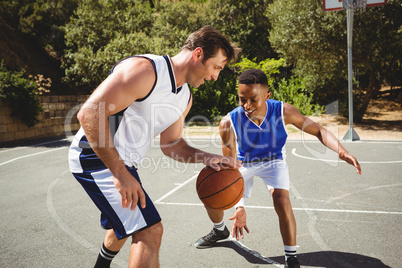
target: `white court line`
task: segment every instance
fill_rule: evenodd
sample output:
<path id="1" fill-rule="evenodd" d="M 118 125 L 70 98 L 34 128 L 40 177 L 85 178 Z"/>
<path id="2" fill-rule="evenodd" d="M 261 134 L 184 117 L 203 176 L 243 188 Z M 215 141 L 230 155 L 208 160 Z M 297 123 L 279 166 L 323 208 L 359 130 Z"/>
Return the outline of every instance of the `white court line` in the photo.
<path id="1" fill-rule="evenodd" d="M 64 149 L 67 147 L 59 147 L 61 148 L 57 148 L 44 151 L 36 153 L 26 155 L 15 158 L 12 159 L 2 163 L 0 163 L 0 166 L 13 162 L 17 160 L 29 157 L 38 155 L 54 151 L 62 149 Z"/>
<path id="2" fill-rule="evenodd" d="M 173 189 L 166 194 L 164 195 L 154 202 L 154 204 L 165 204 L 172 205 L 170 204 L 178 205 L 199 206 L 203 206 L 203 204 L 199 203 L 178 203 L 162 202 L 162 200 L 173 194 L 175 192 L 199 176 L 197 174 L 195 175 Z M 241 243 L 235 240 L 233 241 L 236 245 L 257 258 L 268 263 L 272 264 L 277 267 L 282 267 L 284 266 L 267 257 L 265 257 L 258 253 L 252 250 L 245 246 Z"/>
<path id="3" fill-rule="evenodd" d="M 185 183 L 180 184 L 176 187 L 170 191 L 166 194 L 164 195 L 154 202 L 155 203 L 161 204 L 161 200 L 162 200 L 169 196 L 193 180 L 198 177 L 198 174 L 195 175 L 189 179 L 184 182 Z"/>
<path id="4" fill-rule="evenodd" d="M 298 157 L 310 160 L 327 162 L 346 163 L 346 162 L 339 159 L 335 160 L 331 160 L 316 158 L 304 156 L 301 155 L 296 153 L 296 148 L 293 148 L 292 150 L 292 154 Z M 364 164 L 387 164 L 402 163 L 402 160 L 397 160 L 395 161 L 359 161 L 359 163 Z"/>
<path id="5" fill-rule="evenodd" d="M 402 215 L 402 212 L 386 211 L 375 211 L 357 210 L 353 210 L 331 209 L 309 208 L 291 208 L 295 211 L 309 211 L 324 212 L 345 213 L 351 213 L 372 214 L 383 214 L 398 215 Z M 189 206 L 203 206 L 203 204 L 201 203 L 189 203 L 167 202 L 163 202 L 157 201 L 158 204 L 165 205 Z M 266 206 L 254 206 L 246 205 L 245 208 L 258 209 L 265 209 L 274 210 L 274 207 Z"/>

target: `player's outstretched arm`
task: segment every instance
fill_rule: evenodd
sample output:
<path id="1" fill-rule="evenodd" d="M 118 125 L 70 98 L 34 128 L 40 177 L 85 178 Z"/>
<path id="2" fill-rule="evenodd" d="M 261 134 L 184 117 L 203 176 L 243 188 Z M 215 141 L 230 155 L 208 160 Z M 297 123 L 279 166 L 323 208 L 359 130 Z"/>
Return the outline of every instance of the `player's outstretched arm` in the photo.
<path id="1" fill-rule="evenodd" d="M 238 161 L 234 158 L 227 156 L 218 155 L 209 153 L 195 148 L 188 145 L 186 141 L 182 137 L 183 127 L 184 123 L 184 119 L 191 107 L 191 100 L 186 110 L 183 114 L 182 117 L 160 134 L 160 143 L 162 151 L 165 155 L 174 159 L 177 161 L 187 163 L 202 163 L 206 165 L 211 167 L 216 170 L 220 170 L 221 166 L 218 164 L 224 164 L 231 167 L 235 168 L 239 168 L 241 165 L 240 161 Z"/>
<path id="2" fill-rule="evenodd" d="M 292 124 L 301 130 L 305 132 L 315 136 L 327 147 L 338 153 L 339 158 L 354 166 L 358 174 L 361 174 L 361 167 L 356 158 L 346 150 L 335 136 L 329 131 L 325 128 L 316 123 L 307 117 L 302 115 L 294 106 L 284 102 L 284 118 L 285 124 Z"/>

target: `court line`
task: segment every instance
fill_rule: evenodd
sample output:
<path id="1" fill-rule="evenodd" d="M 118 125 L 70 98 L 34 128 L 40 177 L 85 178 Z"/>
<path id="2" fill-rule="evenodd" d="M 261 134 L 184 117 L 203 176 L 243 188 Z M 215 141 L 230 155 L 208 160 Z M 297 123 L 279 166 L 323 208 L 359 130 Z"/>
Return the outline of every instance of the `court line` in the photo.
<path id="1" fill-rule="evenodd" d="M 17 160 L 29 157 L 38 155 L 54 151 L 62 149 L 64 149 L 67 147 L 59 147 L 61 148 L 57 148 L 44 151 L 36 153 L 26 155 L 14 158 L 5 162 L 1 163 L 0 162 L 0 166 L 13 162 Z"/>
<path id="2" fill-rule="evenodd" d="M 184 182 L 184 183 L 180 184 L 176 187 L 164 195 L 154 202 L 154 204 L 167 204 L 184 205 L 195 206 L 193 205 L 199 206 L 203 206 L 203 204 L 201 203 L 178 203 L 162 202 L 162 200 L 173 194 L 175 192 L 193 180 L 198 177 L 198 174 L 196 174 Z M 273 265 L 277 267 L 284 267 L 284 266 L 267 257 L 265 257 L 242 244 L 238 241 L 233 239 L 232 240 L 237 246 L 241 248 L 245 251 L 251 254 L 257 258 L 263 261 Z"/>
<path id="3" fill-rule="evenodd" d="M 374 190 L 378 189 L 383 188 L 395 187 L 402 186 L 402 184 L 400 183 L 396 184 L 394 184 L 384 185 L 374 186 L 359 190 L 344 194 L 340 196 L 330 198 L 330 199 L 325 202 L 326 203 L 328 204 L 334 202 L 332 201 L 343 199 L 348 196 L 355 195 L 362 192 L 367 191 Z"/>
<path id="4" fill-rule="evenodd" d="M 155 203 L 161 203 L 159 204 L 163 203 L 160 201 L 166 198 L 184 186 L 193 180 L 198 177 L 198 174 L 197 174 L 193 176 L 184 182 L 185 183 L 180 184 L 176 187 L 164 195 L 154 202 Z"/>
<path id="5" fill-rule="evenodd" d="M 292 153 L 294 156 L 310 160 L 327 162 L 346 163 L 346 162 L 339 159 L 335 160 L 331 160 L 316 158 L 305 156 L 301 155 L 296 153 L 296 148 L 292 148 Z M 387 164 L 402 163 L 402 160 L 390 161 L 360 161 L 359 159 L 359 163 L 364 164 Z"/>
<path id="6" fill-rule="evenodd" d="M 402 215 L 402 212 L 392 211 L 377 211 L 357 210 L 353 210 L 331 209 L 309 208 L 291 208 L 295 211 L 308 211 L 323 212 L 344 213 L 350 213 L 371 214 L 383 214 L 398 215 Z M 203 204 L 201 203 L 186 203 L 170 202 L 166 202 L 156 201 L 155 203 L 162 205 L 167 205 L 188 206 L 203 206 Z M 245 208 L 258 209 L 263 209 L 274 210 L 274 207 L 266 206 L 255 206 L 245 205 Z"/>

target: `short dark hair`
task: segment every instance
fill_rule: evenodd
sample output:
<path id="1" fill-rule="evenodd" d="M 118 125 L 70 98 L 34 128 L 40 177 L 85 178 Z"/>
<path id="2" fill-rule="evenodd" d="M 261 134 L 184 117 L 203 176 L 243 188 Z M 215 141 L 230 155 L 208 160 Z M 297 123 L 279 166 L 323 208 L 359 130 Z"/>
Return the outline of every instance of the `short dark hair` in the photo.
<path id="1" fill-rule="evenodd" d="M 258 69 L 249 69 L 245 71 L 239 76 L 239 83 L 242 84 L 259 84 L 263 85 L 268 86 L 268 80 L 267 76 L 262 70 Z"/>
<path id="2" fill-rule="evenodd" d="M 185 42 L 182 49 L 194 50 L 198 47 L 201 47 L 203 49 L 204 57 L 203 62 L 204 62 L 215 55 L 219 49 L 223 49 L 226 54 L 227 59 L 227 63 L 231 62 L 236 60 L 239 53 L 241 49 L 237 47 L 234 43 L 230 42 L 228 38 L 223 35 L 217 30 L 210 26 L 204 26 L 198 30 L 190 34 L 190 35 Z"/>

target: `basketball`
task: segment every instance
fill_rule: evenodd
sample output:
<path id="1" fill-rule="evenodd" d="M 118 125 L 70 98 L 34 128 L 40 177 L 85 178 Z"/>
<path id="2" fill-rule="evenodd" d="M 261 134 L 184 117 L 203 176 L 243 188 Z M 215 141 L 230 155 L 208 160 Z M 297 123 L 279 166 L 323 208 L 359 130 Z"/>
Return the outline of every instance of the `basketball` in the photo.
<path id="1" fill-rule="evenodd" d="M 209 167 L 204 167 L 200 172 L 197 178 L 196 187 L 198 196 L 205 206 L 214 209 L 221 210 L 225 210 L 230 208 L 237 204 L 243 195 L 244 189 L 244 181 L 242 175 L 237 169 L 221 166 L 221 170 L 217 171 Z"/>

